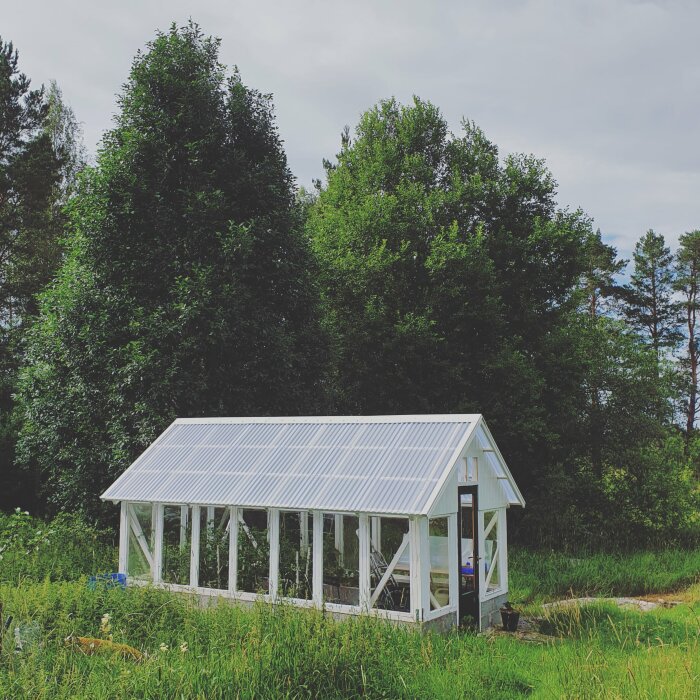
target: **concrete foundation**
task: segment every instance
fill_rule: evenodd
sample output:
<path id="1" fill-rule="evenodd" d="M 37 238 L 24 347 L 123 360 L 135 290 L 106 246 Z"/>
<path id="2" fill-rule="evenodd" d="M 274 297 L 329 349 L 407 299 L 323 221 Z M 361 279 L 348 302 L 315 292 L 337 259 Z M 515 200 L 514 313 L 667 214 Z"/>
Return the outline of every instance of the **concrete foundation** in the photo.
<path id="1" fill-rule="evenodd" d="M 481 612 L 480 629 L 484 630 L 497 625 L 501 625 L 501 621 L 499 609 L 508 599 L 508 592 L 505 593 L 480 603 Z"/>
<path id="2" fill-rule="evenodd" d="M 199 603 L 203 607 L 214 606 L 223 602 L 246 607 L 252 607 L 257 600 L 272 604 L 268 596 L 262 594 L 253 599 L 233 598 L 223 591 L 201 590 L 194 590 L 181 586 L 172 586 L 165 583 L 158 586 L 184 595 L 188 595 Z M 419 622 L 407 619 L 393 619 L 383 616 L 378 610 L 375 616 L 379 619 L 383 619 L 397 625 L 402 625 L 425 632 L 447 633 L 459 625 L 458 613 L 455 609 L 431 620 Z M 501 624 L 499 608 L 508 600 L 507 592 L 480 603 L 481 610 L 480 629 L 484 630 Z M 362 614 L 352 610 L 345 611 L 334 609 L 323 608 L 324 614 L 340 621 Z M 281 604 L 296 605 L 301 608 L 315 609 L 310 600 L 306 605 L 287 601 Z M 131 582 L 137 585 L 153 585 L 146 582 Z"/>

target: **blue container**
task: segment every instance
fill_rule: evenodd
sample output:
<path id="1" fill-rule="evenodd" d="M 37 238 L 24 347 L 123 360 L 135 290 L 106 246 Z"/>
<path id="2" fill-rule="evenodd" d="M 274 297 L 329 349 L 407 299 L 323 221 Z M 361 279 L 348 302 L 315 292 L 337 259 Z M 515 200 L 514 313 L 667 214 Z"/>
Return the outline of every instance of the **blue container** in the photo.
<path id="1" fill-rule="evenodd" d="M 466 565 L 468 566 L 462 566 L 461 569 L 461 573 L 465 575 L 472 575 L 474 574 L 474 570 L 472 566 L 470 565 Z"/>
<path id="2" fill-rule="evenodd" d="M 125 588 L 127 578 L 125 573 L 110 573 L 108 574 L 100 574 L 95 576 L 91 576 L 88 581 L 88 590 L 95 590 L 98 585 L 108 588 Z"/>

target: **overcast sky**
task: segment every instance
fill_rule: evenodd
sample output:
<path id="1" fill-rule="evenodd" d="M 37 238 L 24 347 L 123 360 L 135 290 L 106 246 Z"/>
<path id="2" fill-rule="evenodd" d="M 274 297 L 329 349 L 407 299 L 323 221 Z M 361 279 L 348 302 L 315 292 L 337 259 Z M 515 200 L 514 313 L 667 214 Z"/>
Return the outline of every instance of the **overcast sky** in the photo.
<path id="1" fill-rule="evenodd" d="M 133 55 L 160 29 L 194 18 L 205 32 L 222 38 L 221 62 L 238 65 L 245 83 L 274 96 L 279 125 L 293 172 L 305 186 L 322 174 L 321 160 L 336 154 L 344 124 L 355 125 L 361 112 L 381 99 L 392 95 L 405 102 L 414 94 L 438 104 L 455 131 L 462 116 L 475 121 L 503 153 L 526 152 L 545 158 L 559 184 L 559 205 L 584 209 L 621 253 L 628 257 L 637 238 L 649 227 L 660 231 L 673 245 L 681 232 L 700 227 L 700 54 L 697 37 L 700 26 L 700 0 L 580 0 L 382 1 L 290 0 L 243 2 L 232 0 L 111 0 L 27 0 L 5 4 L 0 11 L 0 34 L 19 48 L 21 66 L 35 84 L 55 79 L 83 125 L 86 145 L 92 153 L 115 112 L 115 96 L 127 76 Z"/>

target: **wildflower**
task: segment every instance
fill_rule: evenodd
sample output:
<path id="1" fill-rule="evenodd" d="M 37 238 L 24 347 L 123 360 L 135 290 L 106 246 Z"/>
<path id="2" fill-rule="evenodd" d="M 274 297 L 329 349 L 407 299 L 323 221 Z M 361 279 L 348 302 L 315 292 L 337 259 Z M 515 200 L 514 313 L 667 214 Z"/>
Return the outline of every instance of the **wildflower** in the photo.
<path id="1" fill-rule="evenodd" d="M 100 629 L 100 633 L 105 636 L 111 637 L 110 633 L 112 628 L 111 627 L 111 622 L 110 624 L 111 616 L 109 613 L 105 613 L 101 618 Z"/>
<path id="2" fill-rule="evenodd" d="M 166 643 L 161 643 L 159 648 L 161 652 L 167 652 L 168 650 L 168 645 L 164 644 Z"/>
<path id="3" fill-rule="evenodd" d="M 187 642 L 183 642 L 180 646 L 180 650 L 182 653 L 186 653 L 188 650 L 188 646 Z"/>

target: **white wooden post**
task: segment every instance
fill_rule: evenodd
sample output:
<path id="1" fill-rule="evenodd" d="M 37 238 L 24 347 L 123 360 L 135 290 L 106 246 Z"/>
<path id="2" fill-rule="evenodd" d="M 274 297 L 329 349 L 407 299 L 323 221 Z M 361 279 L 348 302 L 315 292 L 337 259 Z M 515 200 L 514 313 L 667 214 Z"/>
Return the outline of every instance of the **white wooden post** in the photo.
<path id="1" fill-rule="evenodd" d="M 128 502 L 122 501 L 120 505 L 120 520 L 119 543 L 119 565 L 118 563 L 119 572 L 126 574 L 128 577 L 128 551 L 129 537 Z"/>
<path id="2" fill-rule="evenodd" d="M 315 606 L 319 607 L 323 606 L 323 512 L 313 512 L 312 554 L 312 599 Z"/>
<path id="3" fill-rule="evenodd" d="M 476 535 L 478 538 L 478 544 L 479 560 L 474 562 L 475 568 L 478 564 L 479 598 L 479 602 L 484 601 L 485 589 L 485 575 L 484 564 L 486 560 L 484 528 L 484 511 L 480 510 L 476 512 Z M 481 612 L 479 604 L 479 617 Z"/>
<path id="4" fill-rule="evenodd" d="M 448 565 L 449 597 L 449 605 L 454 607 L 458 605 L 459 588 L 460 564 L 458 561 L 458 526 L 457 513 L 448 516 Z"/>
<path id="5" fill-rule="evenodd" d="M 411 569 L 410 574 L 411 588 L 410 592 L 411 608 L 414 619 L 418 622 L 423 620 L 426 612 L 430 611 L 430 558 L 428 520 L 427 516 L 418 516 L 410 519 L 409 530 L 411 537 Z"/>
<path id="6" fill-rule="evenodd" d="M 359 514 L 359 604 L 361 609 L 365 611 L 369 610 L 371 594 L 370 571 L 370 535 L 369 516 L 366 514 Z"/>
<path id="7" fill-rule="evenodd" d="M 280 541 L 279 518 L 279 511 L 276 509 L 269 509 L 268 514 L 268 535 L 270 551 L 269 558 L 269 593 L 272 600 L 277 601 L 279 590 L 279 549 Z"/>
<path id="8" fill-rule="evenodd" d="M 200 511 L 200 506 L 194 505 L 192 509 L 191 536 L 190 576 L 190 587 L 197 588 L 199 584 L 199 559 L 200 537 L 200 526 L 201 522 Z"/>
<path id="9" fill-rule="evenodd" d="M 234 506 L 230 508 L 229 529 L 229 577 L 228 586 L 229 594 L 234 595 L 237 591 L 238 544 L 239 522 L 239 515 L 238 508 Z"/>
<path id="10" fill-rule="evenodd" d="M 509 587 L 508 572 L 507 539 L 507 509 L 503 508 L 500 513 L 498 534 L 500 558 L 501 586 L 504 592 L 507 592 Z"/>
<path id="11" fill-rule="evenodd" d="M 163 546 L 164 514 L 164 506 L 160 503 L 155 503 L 152 510 L 153 516 L 153 522 L 152 522 L 154 534 L 153 557 L 152 577 L 155 584 L 162 582 Z"/>
<path id="12" fill-rule="evenodd" d="M 181 548 L 185 546 L 187 539 L 187 530 L 189 510 L 188 506 L 184 505 L 180 507 L 180 546 Z"/>
<path id="13" fill-rule="evenodd" d="M 419 554 L 421 582 L 421 604 L 423 612 L 423 618 L 431 608 L 431 563 L 429 533 L 429 520 L 427 516 L 418 516 L 418 522 L 420 545 Z"/>
<path id="14" fill-rule="evenodd" d="M 381 518 L 374 516 L 371 519 L 371 540 L 373 548 L 377 551 L 381 553 Z"/>
<path id="15" fill-rule="evenodd" d="M 334 516 L 334 544 L 335 548 L 339 553 L 339 563 L 341 567 L 344 566 L 345 545 L 344 540 L 344 521 L 342 513 Z"/>

